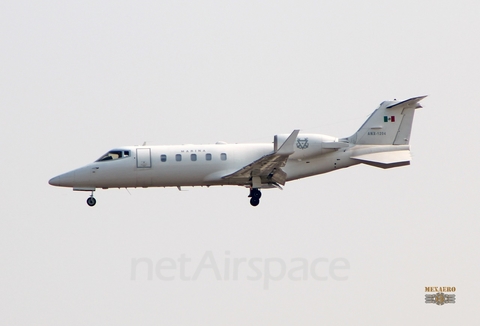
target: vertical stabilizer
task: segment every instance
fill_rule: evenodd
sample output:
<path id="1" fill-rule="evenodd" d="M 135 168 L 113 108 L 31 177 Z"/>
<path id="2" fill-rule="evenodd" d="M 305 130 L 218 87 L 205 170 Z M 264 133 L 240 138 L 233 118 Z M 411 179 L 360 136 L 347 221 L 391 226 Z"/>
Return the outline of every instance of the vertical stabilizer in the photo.
<path id="1" fill-rule="evenodd" d="M 427 96 L 422 96 L 409 99 L 401 102 L 393 101 L 383 101 L 380 105 L 365 122 L 355 134 L 347 138 L 349 142 L 359 145 L 408 145 L 409 143 L 415 109 L 421 108 L 419 102 Z"/>

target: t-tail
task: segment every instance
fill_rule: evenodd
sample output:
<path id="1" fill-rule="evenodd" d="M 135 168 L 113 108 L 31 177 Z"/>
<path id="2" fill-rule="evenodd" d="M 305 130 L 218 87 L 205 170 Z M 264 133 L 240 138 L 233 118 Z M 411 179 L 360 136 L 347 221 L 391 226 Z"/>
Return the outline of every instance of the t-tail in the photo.
<path id="1" fill-rule="evenodd" d="M 384 101 L 380 105 L 371 115 L 354 135 L 340 140 L 353 145 L 351 158 L 376 167 L 387 168 L 406 165 L 410 164 L 411 157 L 409 145 L 412 126 L 415 110 L 422 107 L 419 102 L 427 96 L 421 96 L 402 101 Z"/>
<path id="2" fill-rule="evenodd" d="M 412 126 L 415 110 L 422 107 L 419 102 L 427 96 L 421 96 L 402 101 L 383 101 L 380 105 L 370 116 L 355 134 L 347 138 L 348 142 L 358 145 L 409 145 Z"/>

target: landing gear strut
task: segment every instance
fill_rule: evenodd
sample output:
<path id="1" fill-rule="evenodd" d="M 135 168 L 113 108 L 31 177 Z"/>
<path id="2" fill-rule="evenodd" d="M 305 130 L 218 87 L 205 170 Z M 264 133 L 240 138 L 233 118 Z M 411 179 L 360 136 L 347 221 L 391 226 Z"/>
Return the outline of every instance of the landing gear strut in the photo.
<path id="1" fill-rule="evenodd" d="M 92 207 L 96 204 L 96 200 L 93 196 L 93 190 L 91 195 L 87 200 L 87 202 L 86 200 L 88 206 Z"/>
<path id="2" fill-rule="evenodd" d="M 250 193 L 248 197 L 251 197 L 250 202 L 250 203 L 252 206 L 256 206 L 259 205 L 260 199 L 262 195 L 259 189 L 255 188 L 251 188 L 250 191 Z"/>

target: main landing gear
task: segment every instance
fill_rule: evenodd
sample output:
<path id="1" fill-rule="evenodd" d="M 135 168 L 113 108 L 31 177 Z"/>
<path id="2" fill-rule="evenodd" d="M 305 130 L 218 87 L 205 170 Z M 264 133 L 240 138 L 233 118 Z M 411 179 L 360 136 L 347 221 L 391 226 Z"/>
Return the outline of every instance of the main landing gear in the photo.
<path id="1" fill-rule="evenodd" d="M 96 204 L 96 200 L 93 196 L 93 190 L 91 194 L 91 195 L 87 200 L 87 202 L 86 200 L 88 206 L 92 207 Z"/>
<path id="2" fill-rule="evenodd" d="M 251 188 L 250 191 L 250 193 L 248 197 L 250 197 L 250 203 L 252 206 L 256 206 L 259 205 L 260 199 L 262 195 L 260 190 L 256 188 Z"/>

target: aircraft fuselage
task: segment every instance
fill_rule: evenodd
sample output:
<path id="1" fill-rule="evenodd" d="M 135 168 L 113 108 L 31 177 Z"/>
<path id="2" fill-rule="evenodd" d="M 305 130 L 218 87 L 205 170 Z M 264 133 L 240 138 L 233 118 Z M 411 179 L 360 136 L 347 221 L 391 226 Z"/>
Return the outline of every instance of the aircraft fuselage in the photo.
<path id="1" fill-rule="evenodd" d="M 228 144 L 221 142 L 214 144 L 196 145 L 130 146 L 119 147 L 110 151 L 94 162 L 85 166 L 52 178 L 49 183 L 56 186 L 69 187 L 81 191 L 91 191 L 92 195 L 86 202 L 91 206 L 96 204 L 92 194 L 97 188 L 162 187 L 233 185 L 250 187 L 251 205 L 258 205 L 261 194 L 260 189 L 269 188 L 279 188 L 289 181 L 329 172 L 362 163 L 386 169 L 410 164 L 411 159 L 409 146 L 410 134 L 415 110 L 421 107 L 419 103 L 426 96 L 422 96 L 402 101 L 383 101 L 353 136 L 339 139 L 332 136 L 317 134 L 301 134 L 296 129 L 290 134 L 275 135 L 273 143 L 247 144 Z"/>
<path id="2" fill-rule="evenodd" d="M 58 176 L 50 180 L 50 184 L 65 187 L 71 187 L 78 190 L 92 190 L 96 188 L 135 187 L 164 187 L 230 185 L 245 185 L 245 182 L 238 182 L 234 179 L 223 179 L 222 177 L 229 174 L 250 163 L 259 157 L 272 153 L 274 149 L 273 143 L 265 144 L 227 144 L 160 146 L 126 146 L 111 151 L 128 152 L 128 156 L 112 160 L 98 161 Z M 289 159 L 283 169 L 288 174 L 287 181 L 293 180 L 338 169 L 360 163 L 353 160 L 348 159 L 348 153 L 336 151 L 331 153 L 321 154 L 307 159 L 295 158 Z"/>

